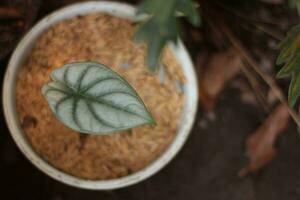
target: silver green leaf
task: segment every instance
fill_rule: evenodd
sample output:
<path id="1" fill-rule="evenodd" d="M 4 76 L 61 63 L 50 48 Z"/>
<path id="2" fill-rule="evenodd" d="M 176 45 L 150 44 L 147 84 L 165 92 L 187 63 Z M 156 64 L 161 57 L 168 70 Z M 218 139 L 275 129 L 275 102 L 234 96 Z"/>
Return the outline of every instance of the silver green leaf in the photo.
<path id="1" fill-rule="evenodd" d="M 92 62 L 77 63 L 67 64 L 58 69 L 54 70 L 51 75 L 52 82 L 43 86 L 42 92 L 55 116 L 68 127 L 80 133 L 99 134 L 105 134 L 117 131 L 124 130 L 143 124 L 151 124 L 155 123 L 153 119 L 147 110 L 143 102 L 134 89 L 122 78 L 115 72 L 101 64 Z"/>

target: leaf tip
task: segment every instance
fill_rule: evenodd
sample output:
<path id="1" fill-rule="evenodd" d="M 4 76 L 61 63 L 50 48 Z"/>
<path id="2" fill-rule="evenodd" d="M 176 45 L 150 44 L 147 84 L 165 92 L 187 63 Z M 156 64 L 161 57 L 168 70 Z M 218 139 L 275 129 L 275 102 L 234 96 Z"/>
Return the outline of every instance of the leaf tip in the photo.
<path id="1" fill-rule="evenodd" d="M 276 78 L 280 79 L 285 77 L 287 75 L 281 72 L 283 71 L 281 70 L 276 74 Z"/>
<path id="2" fill-rule="evenodd" d="M 148 122 L 149 125 L 152 125 L 156 126 L 157 124 L 156 120 L 150 115 L 150 118 Z"/>
<path id="3" fill-rule="evenodd" d="M 196 27 L 198 28 L 202 25 L 202 21 L 200 17 L 197 15 L 196 17 L 192 19 L 191 24 Z"/>
<path id="4" fill-rule="evenodd" d="M 49 86 L 48 87 L 48 83 L 44 84 L 41 88 L 41 92 L 44 97 L 46 96 L 46 92 Z"/>

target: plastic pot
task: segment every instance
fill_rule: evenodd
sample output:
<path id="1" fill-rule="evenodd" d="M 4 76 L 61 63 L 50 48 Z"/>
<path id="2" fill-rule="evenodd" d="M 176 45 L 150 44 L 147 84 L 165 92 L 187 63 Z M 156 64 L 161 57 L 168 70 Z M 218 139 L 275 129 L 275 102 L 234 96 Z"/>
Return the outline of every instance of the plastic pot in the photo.
<path id="1" fill-rule="evenodd" d="M 170 44 L 171 49 L 181 65 L 187 81 L 184 86 L 185 101 L 180 123 L 175 137 L 167 149 L 154 161 L 142 170 L 126 176 L 109 180 L 88 180 L 76 177 L 68 174 L 55 168 L 40 157 L 31 146 L 26 137 L 20 125 L 16 110 L 16 101 L 15 97 L 16 79 L 20 68 L 30 52 L 36 41 L 42 33 L 57 22 L 80 15 L 85 15 L 96 12 L 102 12 L 134 21 L 140 21 L 135 15 L 136 11 L 135 7 L 126 4 L 113 2 L 87 2 L 75 4 L 56 11 L 44 18 L 31 29 L 20 42 L 14 52 L 9 62 L 4 82 L 3 95 L 3 103 L 5 116 L 9 129 L 14 140 L 21 151 L 36 167 L 51 177 L 63 183 L 81 188 L 97 190 L 109 190 L 123 187 L 135 184 L 152 176 L 165 166 L 172 160 L 182 147 L 188 137 L 194 122 L 197 108 L 198 96 L 198 90 L 196 76 L 190 57 L 180 39 L 177 46 Z"/>

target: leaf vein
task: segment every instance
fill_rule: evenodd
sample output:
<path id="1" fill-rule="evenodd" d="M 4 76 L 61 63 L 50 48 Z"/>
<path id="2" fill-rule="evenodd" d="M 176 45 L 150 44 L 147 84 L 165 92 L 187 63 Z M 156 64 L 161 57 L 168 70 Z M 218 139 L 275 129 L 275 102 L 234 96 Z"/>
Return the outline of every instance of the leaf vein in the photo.
<path id="1" fill-rule="evenodd" d="M 118 93 L 128 95 L 132 97 L 136 98 L 138 97 L 134 94 L 128 92 L 122 91 L 108 91 L 110 92 L 106 92 L 99 95 L 94 98 L 99 98 L 112 94 Z"/>
<path id="2" fill-rule="evenodd" d="M 125 108 L 121 106 L 110 101 L 109 101 L 102 99 L 91 99 L 93 98 L 89 99 L 89 100 L 97 103 L 102 104 L 107 106 L 121 111 L 126 112 L 130 114 L 135 115 L 148 121 L 150 119 L 143 117 L 145 116 L 142 116 Z M 138 105 L 137 103 L 136 105 Z"/>
<path id="3" fill-rule="evenodd" d="M 97 114 L 92 107 L 92 106 L 89 102 L 85 102 L 87 106 L 89 111 L 96 120 L 100 123 L 108 127 L 113 128 L 119 128 L 114 126 L 113 125 L 108 123 L 103 119 L 99 116 Z"/>
<path id="4" fill-rule="evenodd" d="M 88 73 L 90 69 L 97 67 L 98 66 L 93 65 L 89 65 L 82 73 L 79 78 L 78 80 L 79 84 L 78 87 L 78 91 L 80 91 L 82 86 L 82 82 L 85 77 Z"/>
<path id="5" fill-rule="evenodd" d="M 120 80 L 119 78 L 109 77 L 105 77 L 107 78 L 99 79 L 98 79 L 89 84 L 84 88 L 81 90 L 81 93 L 84 93 L 97 84 L 103 82 L 103 81 L 114 80 Z"/>
<path id="6" fill-rule="evenodd" d="M 77 111 L 78 105 L 78 101 L 79 101 L 76 97 L 74 100 L 73 98 L 72 107 L 72 117 L 75 124 L 81 129 L 83 129 L 80 123 L 79 123 Z"/>
<path id="7" fill-rule="evenodd" d="M 59 107 L 62 103 L 70 98 L 71 98 L 71 96 L 67 96 L 59 100 L 56 104 L 54 109 L 56 110 L 54 111 L 58 113 L 58 109 Z"/>

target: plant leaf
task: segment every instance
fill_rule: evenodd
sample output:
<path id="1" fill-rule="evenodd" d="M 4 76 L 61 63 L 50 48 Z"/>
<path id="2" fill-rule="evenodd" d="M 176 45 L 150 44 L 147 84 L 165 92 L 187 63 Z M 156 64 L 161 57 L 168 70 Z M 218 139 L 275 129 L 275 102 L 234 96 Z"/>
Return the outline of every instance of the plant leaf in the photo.
<path id="1" fill-rule="evenodd" d="M 288 4 L 291 9 L 296 9 L 298 13 L 299 16 L 300 1 L 300 0 L 288 0 Z"/>
<path id="2" fill-rule="evenodd" d="M 277 58 L 276 63 L 277 65 L 281 65 L 284 64 L 284 65 L 281 70 L 277 73 L 277 77 L 282 78 L 287 76 L 292 75 L 292 80 L 290 84 L 288 99 L 289 103 L 290 106 L 294 106 L 300 93 L 300 85 L 299 87 L 300 81 L 300 29 L 300 25 L 295 25 L 297 26 L 292 27 L 290 31 L 287 34 L 286 38 L 279 44 L 279 48 L 281 48 L 281 52 Z"/>
<path id="3" fill-rule="evenodd" d="M 223 90 L 227 83 L 240 72 L 242 65 L 242 61 L 240 57 L 235 50 L 236 49 L 231 48 L 226 51 L 214 53 L 202 52 L 198 53 L 196 65 L 199 73 L 199 86 L 200 90 L 199 91 L 200 97 L 199 99 L 202 106 L 205 111 L 210 111 L 214 108 L 222 90 Z"/>
<path id="4" fill-rule="evenodd" d="M 299 42 L 300 28 L 300 24 L 298 25 L 296 25 L 293 27 L 291 29 L 287 34 L 286 38 L 279 43 L 281 44 L 278 45 L 281 50 L 281 51 L 276 61 L 276 64 L 279 65 L 283 64 L 291 59 L 295 53 L 295 52 L 299 50 L 300 43 Z"/>
<path id="5" fill-rule="evenodd" d="M 156 70 L 158 65 L 159 58 L 162 51 L 167 42 L 172 42 L 176 44 L 179 33 L 178 29 L 179 29 L 178 23 L 176 17 L 176 13 L 181 13 L 182 16 L 186 16 L 190 22 L 194 25 L 200 25 L 200 19 L 195 5 L 192 0 L 145 0 L 139 7 L 137 14 L 145 13 L 149 14 L 149 18 L 141 24 L 134 37 L 136 41 L 145 41 L 148 46 L 146 61 L 146 63 L 152 72 Z"/>
<path id="6" fill-rule="evenodd" d="M 284 133 L 284 131 L 288 126 L 289 118 L 289 114 L 288 110 L 285 105 L 279 103 L 274 110 L 255 131 L 255 132 L 251 134 L 247 137 L 246 144 L 246 155 L 249 159 L 249 164 L 243 168 L 239 172 L 239 176 L 242 177 L 246 176 L 249 172 L 254 172 L 262 168 L 275 158 L 277 154 L 277 150 L 275 144 L 280 134 Z"/>
<path id="7" fill-rule="evenodd" d="M 182 0 L 178 0 L 178 11 L 182 13 L 183 15 L 187 17 L 190 23 L 196 27 L 199 27 L 201 23 L 201 20 L 197 11 L 196 7 L 193 3 L 192 1 Z"/>
<path id="8" fill-rule="evenodd" d="M 293 73 L 292 78 L 291 85 L 290 83 L 289 91 L 288 102 L 291 107 L 293 107 L 295 104 L 300 94 L 300 73 Z"/>
<path id="9" fill-rule="evenodd" d="M 300 50 L 299 48 L 296 53 L 295 51 L 293 54 L 293 55 L 285 65 L 281 68 L 277 74 L 278 79 L 279 78 L 283 78 L 287 76 L 292 74 L 293 72 L 300 71 Z M 299 67 L 297 67 L 298 65 Z"/>
<path id="10" fill-rule="evenodd" d="M 144 124 L 151 124 L 155 123 L 139 96 L 131 86 L 123 79 L 119 75 L 102 64 L 90 62 L 77 63 L 67 64 L 58 69 L 54 70 L 50 76 L 53 81 L 43 86 L 42 92 L 55 116 L 68 127 L 81 133 L 98 134 L 104 134 L 127 129 Z"/>

